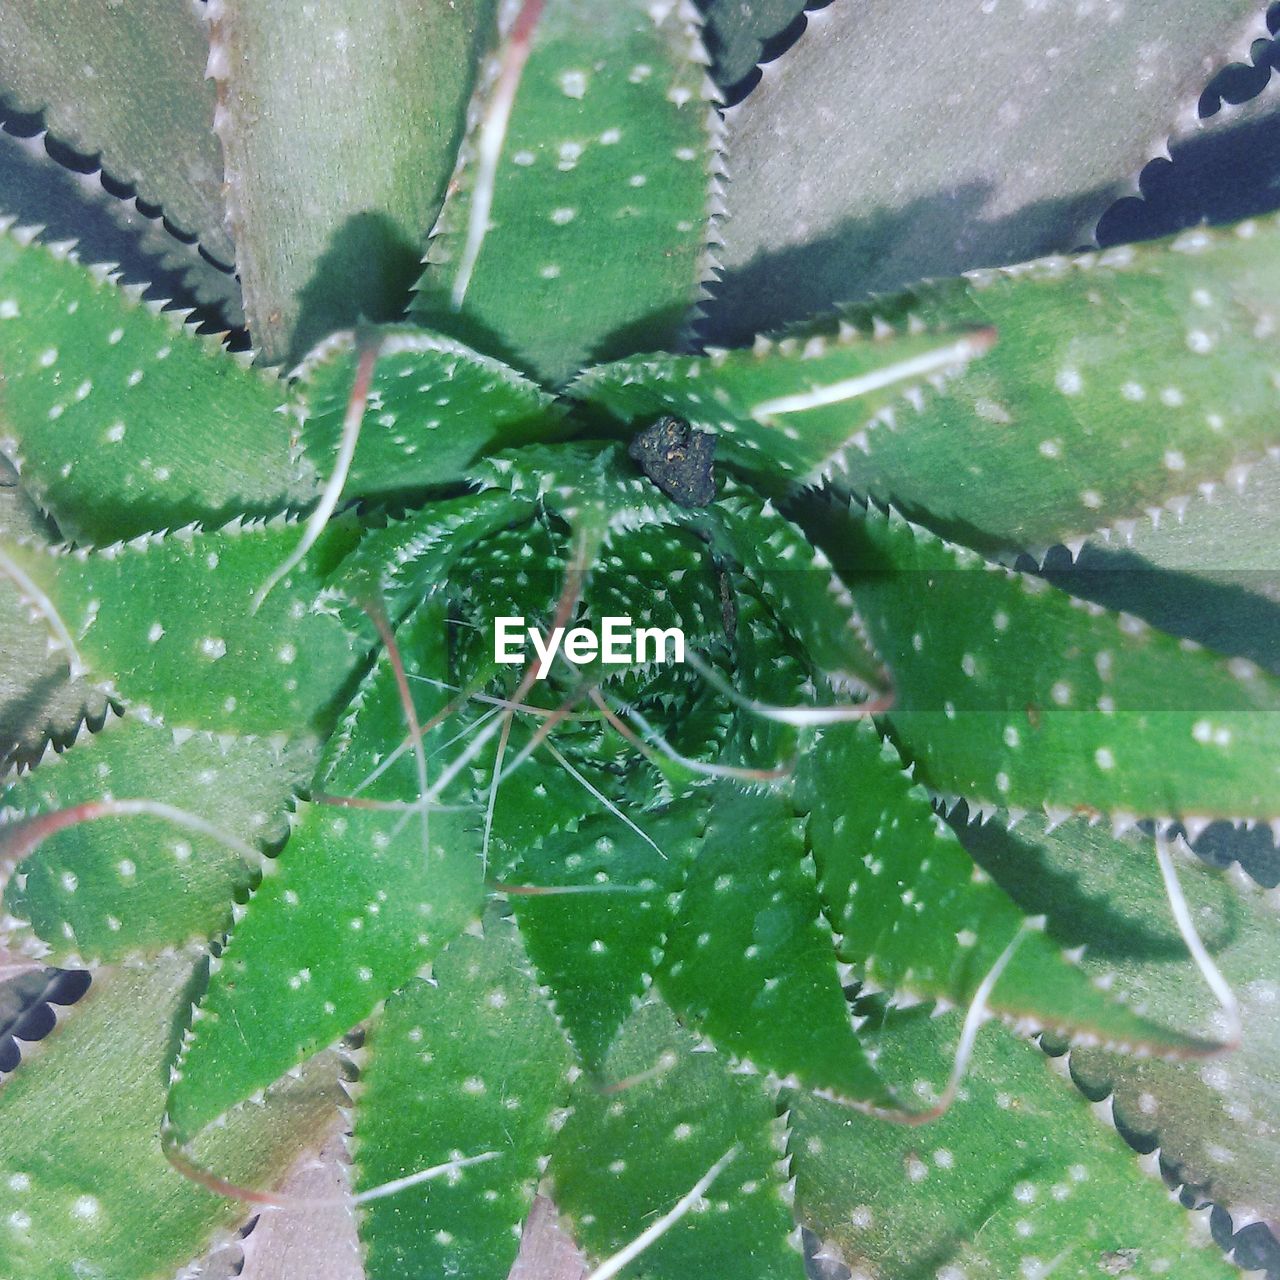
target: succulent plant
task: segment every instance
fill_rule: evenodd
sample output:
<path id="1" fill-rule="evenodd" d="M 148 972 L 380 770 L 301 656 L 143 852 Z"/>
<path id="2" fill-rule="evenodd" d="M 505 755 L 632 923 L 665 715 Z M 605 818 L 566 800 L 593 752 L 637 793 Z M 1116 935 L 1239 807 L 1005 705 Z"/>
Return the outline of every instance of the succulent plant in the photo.
<path id="1" fill-rule="evenodd" d="M 781 31 L 809 27 L 734 108 L 716 107 L 699 14 L 680 0 L 365 0 L 183 3 L 2 0 L 0 94 L 50 133 L 3 141 L 10 218 L 0 239 L 0 428 L 14 472 L 0 507 L 5 740 L 3 946 L 13 962 L 93 971 L 90 993 L 54 1018 L 37 978 L 14 1030 L 25 1058 L 0 1091 L 0 1273 L 38 1279 L 227 1274 L 229 1230 L 261 1211 L 242 1249 L 245 1276 L 507 1276 L 539 1188 L 599 1276 L 795 1278 L 839 1260 L 871 1277 L 1221 1276 L 1237 1270 L 1207 1231 L 1210 1204 L 1244 1225 L 1277 1218 L 1276 897 L 1241 865 L 1218 871 L 1187 848 L 1212 823 L 1254 823 L 1261 879 L 1280 805 L 1275 599 L 1235 571 L 1274 568 L 1280 412 L 1280 222 L 1272 215 L 1136 247 L 1075 251 L 1163 137 L 1188 135 L 1187 101 L 1261 29 L 1257 3 L 1175 4 L 1159 41 L 1122 5 L 962 4 L 948 80 L 986 66 L 1001 93 L 920 93 L 937 5 L 839 1 L 805 18 L 793 1 L 705 6 L 722 82 L 739 79 Z M 196 329 L 242 309 L 256 351 Z M 616 654 L 564 633 L 630 624 Z M 528 651 L 495 648 L 500 620 Z M 185 306 L 155 297 L 153 269 Z"/>

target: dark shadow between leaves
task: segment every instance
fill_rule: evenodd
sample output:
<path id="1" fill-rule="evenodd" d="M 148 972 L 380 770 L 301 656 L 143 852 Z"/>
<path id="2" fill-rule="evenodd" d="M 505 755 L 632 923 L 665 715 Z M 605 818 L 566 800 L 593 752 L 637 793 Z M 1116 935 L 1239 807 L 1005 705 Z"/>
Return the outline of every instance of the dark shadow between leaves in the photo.
<path id="1" fill-rule="evenodd" d="M 1039 855 L 1035 842 L 995 820 L 981 825 L 967 822 L 963 807 L 949 821 L 971 857 L 1028 916 L 1047 914 L 1047 935 L 1065 949 L 1086 944 L 1091 956 L 1130 960 L 1181 962 L 1186 960 L 1186 947 L 1171 917 L 1153 924 L 1140 908 L 1117 895 L 1109 897 L 1086 893 L 1074 876 L 1050 869 Z M 1216 913 L 1223 923 L 1202 938 L 1211 955 L 1231 946 L 1241 925 L 1241 911 L 1231 886 L 1224 878 L 1215 885 Z M 1140 857 L 1140 850 L 1116 850 L 1126 856 Z"/>
<path id="2" fill-rule="evenodd" d="M 1091 546 L 1084 548 L 1074 565 L 1067 568 L 1067 550 L 1057 547 L 1046 560 L 1041 576 L 1071 595 L 1137 615 L 1161 630 L 1198 642 L 1220 653 L 1247 658 L 1275 674 L 1280 674 L 1280 558 L 1275 571 L 1219 572 L 1214 579 L 1158 567 L 1128 550 Z"/>
<path id="3" fill-rule="evenodd" d="M 319 341 L 336 330 L 354 328 L 361 320 L 380 323 L 402 320 L 421 270 L 421 248 L 386 214 L 376 211 L 363 211 L 349 216 L 332 236 L 311 277 L 298 296 L 299 309 L 287 362 L 291 368 Z"/>

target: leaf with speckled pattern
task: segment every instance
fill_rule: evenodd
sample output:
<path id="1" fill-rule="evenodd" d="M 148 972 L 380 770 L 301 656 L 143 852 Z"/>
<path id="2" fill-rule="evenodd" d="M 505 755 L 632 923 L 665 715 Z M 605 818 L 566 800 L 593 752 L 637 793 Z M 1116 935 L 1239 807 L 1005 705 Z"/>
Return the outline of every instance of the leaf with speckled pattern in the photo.
<path id="1" fill-rule="evenodd" d="M 996 1026 L 980 1034 L 964 1093 L 943 1117 L 918 1130 L 856 1115 L 812 1096 L 788 1092 L 797 1214 L 849 1261 L 874 1276 L 930 1275 L 945 1280 L 1029 1280 L 1114 1274 L 1171 1275 L 1192 1280 L 1225 1280 L 1238 1275 L 1209 1237 L 1207 1214 L 1190 1216 L 1171 1198 L 1157 1175 L 1142 1170 L 1124 1141 L 1090 1114 L 1087 1103 L 1053 1071 L 1040 1050 Z M 884 1013 L 869 1003 L 864 1036 L 879 1053 L 878 1063 L 891 1078 L 934 1080 L 945 1077 L 959 1032 L 960 1013 L 934 1019 L 927 1008 Z"/>
<path id="2" fill-rule="evenodd" d="M 548 0 L 531 37 L 506 126 L 502 125 L 503 73 L 489 67 L 453 184 L 428 250 L 427 268 L 411 311 L 418 319 L 503 355 L 551 383 L 563 382 L 587 361 L 671 343 L 680 337 L 694 303 L 706 238 L 713 142 L 708 80 L 690 5 L 620 0 L 603 7 L 591 0 Z M 496 58 L 513 69 L 524 46 L 508 32 Z M 486 172 L 486 128 L 497 129 L 496 183 Z"/>
<path id="3" fill-rule="evenodd" d="M 809 810 L 806 838 L 817 865 L 819 890 L 836 935 L 836 952 L 877 988 L 966 1004 L 1027 917 L 1019 906 L 977 870 L 956 837 L 934 812 L 924 788 L 907 777 L 897 752 L 868 722 L 828 729 L 802 760 L 797 801 Z M 1025 932 L 986 1003 L 992 1010 L 1037 1027 L 1053 1027 L 1085 1038 L 1167 1052 L 1201 1049 L 1214 1041 L 1174 1028 L 1194 1026 L 1175 1008 L 1154 1017 L 1140 1001 L 1119 1002 L 1096 989 L 1085 972 L 1069 963 L 1061 948 L 1036 927 Z"/>
<path id="4" fill-rule="evenodd" d="M 675 899 L 696 846 L 696 806 L 684 805 L 668 815 L 634 815 L 647 840 L 611 816 L 586 819 L 577 828 L 546 837 L 511 873 L 516 885 L 581 888 L 586 892 L 530 896 L 514 894 L 510 897 L 531 957 L 581 1058 L 597 1074 L 618 1031 L 650 984 L 673 918 Z"/>
<path id="5" fill-rule="evenodd" d="M 850 321 L 865 326 L 875 313 L 898 325 L 911 315 L 928 325 L 992 325 L 999 337 L 993 349 L 887 430 L 878 425 L 848 459 L 846 485 L 921 514 L 939 531 L 951 531 L 978 549 L 1037 548 L 1082 538 L 1103 525 L 1144 516 L 1145 509 L 1194 494 L 1200 484 L 1221 484 L 1233 468 L 1280 447 L 1280 359 L 1276 350 L 1280 311 L 1280 220 L 1271 218 L 1220 230 L 1194 229 L 1168 241 L 974 274 L 964 281 L 931 285 L 848 312 Z"/>
<path id="6" fill-rule="evenodd" d="M 212 339 L 194 337 L 172 314 L 157 314 L 69 256 L 0 232 L 0 359 L 5 393 L 0 408 L 0 441 L 8 441 L 29 493 L 56 517 L 65 535 L 100 543 L 200 520 L 215 522 L 238 514 L 274 512 L 290 501 L 305 501 L 314 493 L 314 477 L 290 457 L 290 423 L 278 410 L 286 398 L 282 384 L 244 368 Z"/>
<path id="7" fill-rule="evenodd" d="M 889 1105 L 892 1098 L 856 1038 L 842 989 L 831 930 L 822 914 L 814 865 L 804 846 L 801 826 L 784 795 L 744 795 L 722 786 L 712 806 L 708 830 L 687 879 L 658 976 L 659 987 L 674 1009 L 705 1030 L 720 1047 L 782 1076 L 793 1075 L 808 1087 L 821 1088 L 851 1099 Z"/>
<path id="8" fill-rule="evenodd" d="M 368 1280 L 398 1280 L 405 1276 L 505 1276 L 516 1256 L 520 1226 L 531 1205 L 543 1158 L 551 1148 L 553 1112 L 567 1093 L 571 1055 L 564 1036 L 538 990 L 514 924 L 491 913 L 482 938 L 456 938 L 432 966 L 433 984 L 415 980 L 390 1000 L 368 1039 L 355 1130 L 357 1191 L 418 1172 L 427 1153 L 436 1152 L 436 1162 L 495 1151 L 497 1158 L 368 1205 L 361 1224 Z"/>
<path id="9" fill-rule="evenodd" d="M 315 728 L 353 668 L 360 643 L 332 616 L 313 609 L 323 569 L 351 545 L 351 529 L 334 524 L 303 563 L 271 592 L 255 614 L 251 607 L 255 592 L 293 549 L 303 532 L 296 526 L 274 521 L 269 525 L 229 525 L 216 532 L 183 531 L 88 553 L 15 548 L 11 555 L 52 602 L 91 673 L 108 680 L 129 705 L 148 708 L 171 725 L 243 733 L 287 732 L 300 736 Z"/>
<path id="10" fill-rule="evenodd" d="M 231 1228 L 246 1215 L 243 1204 L 196 1187 L 165 1160 L 157 1136 L 175 1027 L 190 999 L 198 957 L 182 952 L 143 968 L 122 967 L 97 973 L 90 990 L 43 1043 L 29 1051 L 18 1074 L 3 1086 L 4 1102 L 23 1122 L 0 1125 L 0 1184 L 5 1187 L 4 1220 L 0 1227 L 0 1274 L 34 1280 L 65 1280 L 71 1276 L 166 1280 L 206 1245 L 214 1230 Z M 301 1147 L 324 1131 L 342 1100 L 333 1055 L 325 1055 L 305 1068 L 301 1080 L 284 1079 L 260 1105 L 230 1117 L 226 1127 L 213 1130 L 195 1151 L 198 1161 L 250 1186 L 268 1186 L 288 1168 Z"/>
<path id="11" fill-rule="evenodd" d="M 847 455 L 864 444 L 869 432 L 913 412 L 912 400 L 921 397 L 929 378 L 942 382 L 987 349 L 992 336 L 965 318 L 952 330 L 941 325 L 929 332 L 875 332 L 832 320 L 822 321 L 777 340 L 759 337 L 751 348 L 697 355 L 635 355 L 585 370 L 568 388 L 568 394 L 607 409 L 615 418 L 635 429 L 667 412 L 716 437 L 717 458 L 769 482 L 804 483 L 848 468 Z"/>
<path id="12" fill-rule="evenodd" d="M 665 1006 L 651 1001 L 640 1008 L 624 1028 L 604 1064 L 608 1080 L 628 1086 L 608 1094 L 586 1085 L 575 1092 L 573 1110 L 553 1150 L 550 1171 L 557 1205 L 575 1219 L 578 1240 L 592 1253 L 606 1256 L 630 1243 L 648 1223 L 668 1211 L 733 1147 L 738 1150 L 704 1195 L 705 1210 L 690 1213 L 645 1251 L 638 1273 L 656 1280 L 693 1280 L 697 1277 L 733 1275 L 736 1280 L 802 1280 L 803 1260 L 788 1238 L 794 1228 L 779 1163 L 781 1134 L 770 1093 L 756 1076 L 733 1074 L 719 1054 L 699 1053 Z"/>
<path id="13" fill-rule="evenodd" d="M 892 734 L 927 786 L 994 805 L 1075 807 L 1152 815 L 1275 816 L 1280 768 L 1273 746 L 1280 721 L 1280 683 L 1250 663 L 1222 658 L 1157 631 L 1137 619 L 1076 600 L 1038 578 L 1005 569 L 933 536 L 896 515 L 830 506 L 814 515 L 813 531 L 852 590 L 873 641 L 892 671 L 898 700 L 887 720 Z"/>
<path id="14" fill-rule="evenodd" d="M 822 551 L 810 545 L 801 530 L 780 517 L 768 501 L 762 502 L 744 487 L 728 483 L 713 538 L 743 566 L 748 579 L 757 584 L 776 615 L 800 641 L 807 659 L 827 678 L 850 678 L 875 686 L 884 682 L 884 666 L 869 646 L 852 600 Z M 757 672 L 767 664 L 754 663 Z"/>
<path id="15" fill-rule="evenodd" d="M 548 394 L 507 366 L 453 340 L 403 325 L 362 330 L 360 342 L 379 345 L 360 435 L 342 493 L 347 499 L 413 488 L 458 483 L 479 453 L 564 434 L 566 426 Z M 301 435 L 303 449 L 319 474 L 327 476 L 334 468 L 358 359 L 356 335 L 344 333 L 326 339 L 301 366 L 299 383 L 306 413 Z"/>
<path id="16" fill-rule="evenodd" d="M 405 518 L 365 532 L 357 545 L 329 581 L 330 592 L 353 602 L 378 599 L 395 621 L 427 595 L 445 586 L 456 562 L 475 546 L 510 528 L 523 542 L 527 536 L 525 528 L 534 512 L 533 504 L 498 491 L 489 490 L 437 501 Z"/>
<path id="17" fill-rule="evenodd" d="M 1242 1007 L 1242 1043 L 1237 1051 L 1207 1060 L 1176 1061 L 1120 1055 L 1087 1046 L 1070 1050 L 1070 1071 L 1092 1099 L 1112 1094 L 1116 1120 L 1143 1145 L 1159 1145 L 1161 1160 L 1201 1194 L 1228 1208 L 1239 1227 L 1246 1221 L 1280 1217 L 1280 1192 L 1274 1175 L 1280 1156 L 1280 1130 L 1274 1100 L 1280 1090 L 1280 1067 L 1275 1050 L 1280 1027 L 1280 1002 L 1276 978 L 1280 965 L 1280 892 L 1262 889 L 1239 870 L 1218 872 L 1173 846 L 1177 874 L 1198 932 Z M 1225 1033 L 1224 1015 L 1189 955 L 1173 919 L 1149 835 L 1132 831 L 1118 838 L 1075 817 L 1049 832 L 1043 820 L 1028 816 L 1009 831 L 1000 821 L 960 826 L 958 832 L 974 857 L 1025 909 L 1050 912 L 1050 934 L 1064 946 L 1084 947 L 1083 971 L 1129 1003 L 1140 1003 L 1150 1016 Z"/>
<path id="18" fill-rule="evenodd" d="M 254 868 L 221 843 L 154 817 L 130 816 L 86 822 L 52 835 L 18 865 L 4 889 L 4 907 L 11 919 L 7 945 L 36 950 L 50 963 L 69 965 L 89 960 L 109 962 L 210 936 L 230 924 L 233 893 L 247 891 Z M 14 821 L 96 800 L 108 792 L 115 800 L 142 799 L 168 804 L 208 821 L 232 838 L 260 845 L 280 840 L 287 830 L 285 806 L 307 774 L 307 753 L 290 753 L 268 740 L 203 734 L 177 735 L 165 727 L 129 717 L 109 720 L 96 735 L 85 731 L 67 753 L 53 757 L 0 792 L 0 811 Z"/>
<path id="19" fill-rule="evenodd" d="M 227 1110 L 344 1033 L 409 979 L 478 915 L 482 897 L 479 836 L 472 813 L 450 809 L 419 812 L 314 804 L 303 806 L 275 874 L 266 876 L 234 930 L 191 1025 L 170 1097 L 169 1116 L 179 1141 L 186 1142 Z M 387 710 L 398 705 L 392 663 L 383 655 L 363 684 L 318 773 L 317 785 L 333 796 L 352 796 L 386 747 Z M 439 607 L 422 608 L 400 629 L 406 670 L 415 675 L 444 674 L 445 628 Z M 419 796 L 412 752 L 407 752 L 358 795 L 375 802 L 410 803 Z M 424 720 L 448 695 L 417 682 Z M 443 730 L 437 729 L 424 745 L 429 750 Z"/>

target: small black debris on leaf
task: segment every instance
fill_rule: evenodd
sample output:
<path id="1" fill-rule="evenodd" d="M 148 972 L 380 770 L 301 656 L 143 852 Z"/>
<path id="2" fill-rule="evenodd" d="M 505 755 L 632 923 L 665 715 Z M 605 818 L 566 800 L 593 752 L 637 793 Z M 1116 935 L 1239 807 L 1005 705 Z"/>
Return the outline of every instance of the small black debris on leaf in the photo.
<path id="1" fill-rule="evenodd" d="M 637 434 L 631 441 L 628 453 L 655 485 L 682 507 L 690 508 L 708 506 L 716 496 L 713 466 L 716 441 L 714 435 L 694 430 L 686 421 L 667 414 Z"/>

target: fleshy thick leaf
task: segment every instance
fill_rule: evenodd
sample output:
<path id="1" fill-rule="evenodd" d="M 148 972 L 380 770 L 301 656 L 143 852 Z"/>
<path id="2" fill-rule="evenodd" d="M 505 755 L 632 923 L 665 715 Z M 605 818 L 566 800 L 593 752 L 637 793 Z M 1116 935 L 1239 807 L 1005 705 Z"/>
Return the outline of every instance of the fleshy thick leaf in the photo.
<path id="1" fill-rule="evenodd" d="M 912 525 L 893 512 L 886 518 L 874 509 L 856 520 L 839 508 L 827 508 L 819 538 L 852 590 L 870 634 L 893 674 L 898 702 L 889 718 L 892 734 L 930 788 L 992 804 L 1062 807 L 1159 815 L 1268 816 L 1275 810 L 1280 770 L 1273 747 L 1280 716 L 1280 688 L 1250 663 L 1223 659 L 1152 629 L 1139 619 L 1075 600 L 1038 578 L 997 567 Z"/>
<path id="2" fill-rule="evenodd" d="M 166 1074 L 177 1019 L 191 994 L 193 957 L 179 953 L 144 969 L 123 968 L 98 975 L 91 990 L 0 1092 L 0 1176 L 5 1187 L 5 1215 L 0 1227 L 0 1266 L 5 1274 L 39 1280 L 64 1280 L 69 1276 L 129 1276 L 131 1280 L 167 1280 L 220 1229 L 228 1228 L 245 1215 L 244 1204 L 200 1189 L 173 1169 L 162 1154 L 159 1135 Z M 298 1081 L 285 1081 L 259 1105 L 240 1113 L 196 1149 L 199 1162 L 249 1186 L 267 1186 L 290 1164 L 296 1149 L 325 1126 L 341 1098 L 332 1057 L 313 1063 Z"/>
<path id="3" fill-rule="evenodd" d="M 129 816 L 88 821 L 50 836 L 16 868 L 3 893 L 10 942 L 66 966 L 90 960 L 107 961 L 207 937 L 230 924 L 234 893 L 248 888 L 254 867 L 220 842 L 158 818 Z M 99 733 L 84 732 L 65 754 L 53 756 L 0 792 L 0 812 L 15 822 L 94 801 L 141 799 L 169 805 L 208 822 L 231 838 L 260 845 L 280 840 L 287 830 L 284 811 L 294 788 L 305 781 L 306 755 L 288 753 L 270 740 L 183 733 L 132 718 L 109 720 Z"/>
<path id="4" fill-rule="evenodd" d="M 41 112 L 54 135 L 84 155 L 100 155 L 103 167 L 117 183 L 127 185 L 186 235 L 197 237 L 212 256 L 230 265 L 233 250 L 224 228 L 222 157 L 211 129 L 215 111 L 215 88 L 204 78 L 209 47 L 201 9 L 180 0 L 130 0 L 129 4 L 105 7 L 94 0 L 6 0 L 0 8 L 0 81 L 9 104 L 27 113 Z"/>
<path id="5" fill-rule="evenodd" d="M 549 835 L 527 854 L 512 874 L 514 884 L 542 888 L 569 887 L 584 891 L 544 895 L 512 894 L 511 901 L 532 960 L 578 1053 L 591 1071 L 600 1073 L 609 1046 L 651 983 L 673 917 L 675 898 L 696 845 L 696 810 L 684 805 L 670 818 L 637 814 L 648 841 L 611 815 L 584 820 L 576 830 Z"/>
<path id="6" fill-rule="evenodd" d="M 1140 1273 L 1221 1280 L 1238 1274 L 1209 1239 L 1207 1215 L 1190 1217 L 1168 1194 L 1158 1177 L 1143 1171 L 1121 1138 L 1090 1115 L 1088 1105 L 1054 1074 L 1038 1049 L 1000 1029 L 989 1029 L 979 1037 L 963 1097 L 926 1129 L 911 1129 L 854 1115 L 820 1099 L 796 1093 L 788 1096 L 798 1215 L 851 1263 L 872 1275 L 1002 1277 L 1093 1276 L 1142 1268 Z M 874 1043 L 885 1072 L 930 1080 L 945 1075 L 959 1029 L 958 1013 L 939 1020 L 920 1009 L 885 1014 Z"/>
<path id="7" fill-rule="evenodd" d="M 989 331 L 863 333 L 851 325 L 830 320 L 776 341 L 761 337 L 749 350 L 715 351 L 706 357 L 659 354 L 634 356 L 586 370 L 569 388 L 570 395 L 602 405 L 626 425 L 642 425 L 668 412 L 715 436 L 719 457 L 772 483 L 821 479 L 837 466 L 844 466 L 847 451 L 864 446 L 870 430 L 894 422 L 897 411 L 909 412 L 928 380 L 955 373 L 990 346 Z"/>
<path id="8" fill-rule="evenodd" d="M 831 930 L 821 912 L 815 866 L 805 850 L 801 827 L 784 795 L 742 796 L 726 787 L 719 790 L 700 853 L 689 873 L 658 977 L 660 989 L 674 1008 L 704 1028 L 720 1047 L 780 1076 L 793 1076 L 805 1085 L 862 1101 L 888 1103 L 889 1094 L 856 1038 L 840 980 Z"/>
<path id="9" fill-rule="evenodd" d="M 535 512 L 534 504 L 499 491 L 488 490 L 434 502 L 404 518 L 364 533 L 357 547 L 330 580 L 330 592 L 354 603 L 380 600 L 392 618 L 398 620 L 421 600 L 447 583 L 456 562 L 479 542 L 508 528 L 527 545 L 522 528 Z"/>
<path id="10" fill-rule="evenodd" d="M 808 30 L 727 119 L 732 173 L 725 224 L 724 281 L 711 307 L 716 339 L 736 341 L 875 290 L 895 289 L 916 280 L 1073 249 L 1090 239 L 1095 222 L 1194 107 L 1209 75 L 1265 33 L 1263 7 L 1252 0 L 1182 0 L 1162 10 L 1158 36 L 1145 9 L 1080 12 L 1071 4 L 1037 6 L 964 0 L 949 9 L 945 58 L 937 55 L 937 8 L 932 0 L 839 0 L 808 16 Z M 1100 111 L 1097 94 L 1080 92 L 1084 83 L 1124 95 L 1124 110 Z M 927 126 L 922 124 L 921 103 L 934 106 Z"/>
<path id="11" fill-rule="evenodd" d="M 282 0 L 267 6 L 241 0 L 219 0 L 211 6 L 212 36 L 211 73 L 219 80 L 220 108 L 215 126 L 226 156 L 228 208 L 250 329 L 267 362 L 295 360 L 324 335 L 364 318 L 383 322 L 400 317 L 418 270 L 421 246 L 443 198 L 479 53 L 488 37 L 494 0 L 463 0 L 426 6 L 413 0 L 332 0 L 320 15 L 304 0 Z"/>
<path id="12" fill-rule="evenodd" d="M 727 487 L 726 500 L 719 505 L 715 541 L 744 567 L 747 578 L 755 584 L 778 618 L 800 642 L 807 661 L 829 678 L 881 685 L 886 675 L 879 659 L 870 649 L 852 598 L 821 550 L 809 544 L 801 530 L 781 518 L 768 501 L 762 503 L 740 486 Z M 758 660 L 755 664 L 757 676 L 770 664 Z M 761 629 L 755 644 L 769 645 Z M 762 628 L 776 625 L 772 618 L 762 622 Z"/>
<path id="13" fill-rule="evenodd" d="M 1274 335 L 1280 323 L 1280 221 L 1272 217 L 1223 230 L 1194 229 L 1163 243 L 1047 260 L 1001 271 L 973 273 L 964 281 L 922 288 L 873 308 L 896 324 L 991 325 L 999 335 L 995 347 L 890 430 L 876 426 L 845 461 L 849 486 L 922 514 L 935 529 L 952 531 L 980 549 L 1042 549 L 1056 542 L 1076 542 L 1101 526 L 1142 517 L 1148 509 L 1183 506 L 1201 485 L 1218 485 L 1280 446 L 1280 396 Z M 849 313 L 858 325 L 872 324 L 870 306 Z"/>
<path id="14" fill-rule="evenodd" d="M 799 798 L 809 809 L 807 839 L 818 868 L 819 890 L 837 936 L 837 953 L 877 988 L 966 1004 L 1027 918 L 1017 904 L 979 872 L 951 830 L 935 814 L 923 787 L 906 776 L 897 752 L 867 722 L 829 729 L 803 760 Z M 1096 1040 L 1170 1051 L 1207 1043 L 1182 1029 L 1188 1020 L 1175 1009 L 1143 1014 L 1102 994 L 1040 929 L 1027 930 L 986 1001 L 987 1007 L 1036 1027 L 1057 1027 Z"/>
<path id="15" fill-rule="evenodd" d="M 0 440 L 8 441 L 28 492 L 57 518 L 64 535 L 101 543 L 203 519 L 213 521 L 241 513 L 275 513 L 289 500 L 311 496 L 312 484 L 291 459 L 289 421 L 277 411 L 285 395 L 276 381 L 247 370 L 213 340 L 196 338 L 174 315 L 157 313 L 114 285 L 104 270 L 92 272 L 66 253 L 9 231 L 0 235 L 0 369 L 5 394 L 0 409 Z"/>
<path id="16" fill-rule="evenodd" d="M 698 1276 L 733 1275 L 744 1280 L 800 1280 L 804 1273 L 801 1255 L 787 1242 L 794 1226 L 784 1195 L 778 1150 L 779 1132 L 771 1099 L 757 1078 L 732 1073 L 718 1054 L 698 1053 L 665 1007 L 655 1002 L 639 1008 L 606 1060 L 607 1077 L 630 1086 L 610 1095 L 583 1086 L 554 1149 L 550 1171 L 557 1204 L 576 1220 L 576 1234 L 589 1252 L 606 1256 L 629 1244 L 658 1216 L 671 1210 L 730 1150 L 737 1150 L 704 1195 L 705 1209 L 689 1213 L 644 1252 L 638 1273 L 656 1280 L 693 1280 Z"/>
<path id="17" fill-rule="evenodd" d="M 408 1275 L 505 1277 L 517 1254 L 520 1225 L 529 1211 L 542 1162 L 551 1148 L 553 1111 L 564 1099 L 571 1056 L 559 1027 L 537 988 L 513 924 L 491 915 L 482 940 L 465 935 L 455 940 L 433 966 L 433 986 L 416 980 L 391 999 L 366 1044 L 367 1060 L 358 1101 L 356 1191 L 415 1174 L 436 1152 L 435 1163 L 493 1152 L 497 1157 L 426 1185 L 371 1202 L 361 1225 L 369 1280 L 397 1280 Z"/>
<path id="18" fill-rule="evenodd" d="M 1250 1220 L 1280 1216 L 1275 1176 L 1280 1146 L 1273 1100 L 1280 1085 L 1275 1049 L 1278 1026 L 1276 975 L 1280 970 L 1277 892 L 1262 890 L 1240 871 L 1216 872 L 1175 850 L 1175 867 L 1196 927 L 1216 965 L 1241 1002 L 1243 1038 L 1239 1049 L 1208 1061 L 1182 1062 L 1127 1057 L 1084 1046 L 1071 1049 L 1070 1070 L 1092 1099 L 1111 1094 L 1114 1115 L 1124 1132 L 1155 1146 L 1179 1179 L 1230 1210 L 1238 1227 Z M 1205 1027 L 1220 1037 L 1227 1030 L 1221 1009 L 1193 963 L 1173 920 L 1149 835 L 1132 832 L 1119 838 L 1075 818 L 1048 832 L 1044 821 L 1026 818 L 1009 831 L 998 821 L 959 828 L 975 859 L 1028 910 L 1049 910 L 1051 932 L 1063 945 L 1084 947 L 1081 968 L 1093 979 L 1153 1017 Z"/>
<path id="19" fill-rule="evenodd" d="M 704 252 L 714 139 L 708 82 L 690 5 L 620 0 L 603 7 L 588 0 L 548 0 L 530 32 L 528 19 L 535 5 L 519 6 L 472 110 L 470 133 L 431 244 L 413 312 L 424 323 L 453 332 L 553 383 L 564 382 L 589 359 L 606 359 L 640 347 L 665 347 L 680 337 L 696 298 Z"/>
<path id="20" fill-rule="evenodd" d="M 193 1019 L 170 1097 L 169 1116 L 179 1141 L 186 1142 L 224 1112 L 342 1035 L 426 964 L 478 915 L 482 894 L 479 839 L 471 813 L 449 810 L 421 813 L 320 804 L 304 806 L 275 873 L 265 878 L 212 970 L 209 987 Z M 340 798 L 354 794 L 368 771 L 405 732 L 392 666 L 385 653 L 366 679 L 319 772 L 318 784 Z M 406 672 L 438 678 L 444 670 L 445 630 L 440 610 L 428 607 L 400 630 Z M 419 798 L 412 752 L 407 751 L 362 794 L 371 801 L 411 802 Z M 423 708 L 441 706 L 447 695 L 428 685 Z"/>
<path id="21" fill-rule="evenodd" d="M 566 429 L 548 394 L 499 361 L 486 357 L 451 339 L 422 330 L 399 326 L 329 337 L 305 360 L 300 372 L 306 415 L 301 437 L 304 450 L 320 475 L 328 475 L 334 468 L 361 348 L 380 340 L 360 435 L 342 494 L 348 498 L 418 487 L 457 484 L 480 453 L 562 434 Z"/>
<path id="22" fill-rule="evenodd" d="M 353 668 L 358 644 L 334 616 L 314 609 L 326 561 L 349 545 L 350 531 L 334 525 L 307 559 L 269 594 L 256 613 L 251 610 L 254 594 L 297 545 L 301 529 L 276 521 L 268 526 L 235 524 L 207 533 L 189 529 L 91 552 L 51 552 L 16 547 L 12 555 L 56 611 L 88 669 L 134 707 L 148 709 L 171 725 L 245 733 L 307 733 L 325 712 Z"/>

